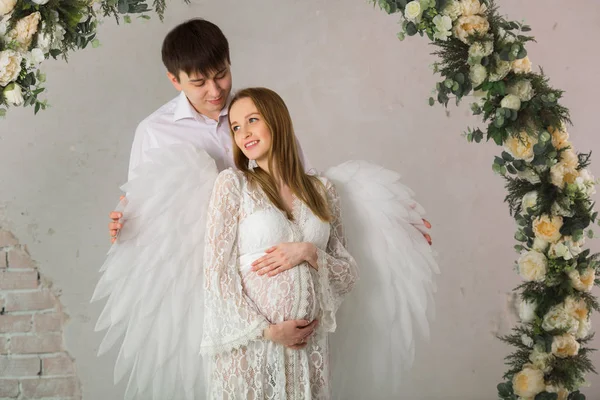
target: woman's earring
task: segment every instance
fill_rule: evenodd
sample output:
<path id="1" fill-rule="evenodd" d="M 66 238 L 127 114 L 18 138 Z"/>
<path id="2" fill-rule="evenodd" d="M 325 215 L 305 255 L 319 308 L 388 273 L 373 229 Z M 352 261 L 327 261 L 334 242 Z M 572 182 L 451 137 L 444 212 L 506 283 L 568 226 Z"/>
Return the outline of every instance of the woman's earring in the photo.
<path id="1" fill-rule="evenodd" d="M 249 160 L 248 167 L 252 172 L 257 166 L 258 166 L 256 160 Z"/>

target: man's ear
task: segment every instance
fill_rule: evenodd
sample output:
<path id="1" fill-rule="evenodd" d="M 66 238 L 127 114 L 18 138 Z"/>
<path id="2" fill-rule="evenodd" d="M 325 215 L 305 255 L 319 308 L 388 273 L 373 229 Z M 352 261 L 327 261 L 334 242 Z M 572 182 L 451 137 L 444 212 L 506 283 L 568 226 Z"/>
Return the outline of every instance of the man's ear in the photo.
<path id="1" fill-rule="evenodd" d="M 170 72 L 167 72 L 167 76 L 169 80 L 175 88 L 176 90 L 180 91 L 182 90 L 178 77 L 177 77 Z"/>

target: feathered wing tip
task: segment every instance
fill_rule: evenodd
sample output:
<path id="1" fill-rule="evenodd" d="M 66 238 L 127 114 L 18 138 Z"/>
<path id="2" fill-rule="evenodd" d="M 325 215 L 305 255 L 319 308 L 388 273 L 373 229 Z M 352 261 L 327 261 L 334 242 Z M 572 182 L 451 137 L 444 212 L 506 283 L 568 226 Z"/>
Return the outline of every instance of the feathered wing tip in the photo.
<path id="1" fill-rule="evenodd" d="M 121 187 L 128 194 L 123 206 L 124 225 L 115 244 L 110 249 L 101 270 L 102 276 L 95 290 L 92 301 L 108 298 L 96 325 L 96 330 L 108 330 L 99 348 L 100 355 L 122 340 L 114 372 L 115 383 L 130 374 L 125 399 L 162 400 L 190 400 L 201 397 L 203 390 L 202 366 L 199 348 L 202 335 L 203 307 L 203 272 L 202 267 L 204 235 L 208 202 L 218 173 L 214 160 L 204 152 L 191 145 L 176 145 L 148 151 L 148 160 L 136 170 L 136 177 Z"/>
<path id="2" fill-rule="evenodd" d="M 388 399 L 397 397 L 403 372 L 412 366 L 415 355 L 415 339 L 420 336 L 429 338 L 430 324 L 434 316 L 433 294 L 436 290 L 434 278 L 440 272 L 432 250 L 423 235 L 427 230 L 422 223 L 424 208 L 414 200 L 414 192 L 400 182 L 400 174 L 365 161 L 350 161 L 329 170 L 324 175 L 335 184 L 342 203 L 342 216 L 350 253 L 355 257 L 360 271 L 360 281 L 346 299 L 338 312 L 338 328 L 330 339 L 333 373 L 333 391 L 336 399 L 362 398 L 375 398 Z"/>

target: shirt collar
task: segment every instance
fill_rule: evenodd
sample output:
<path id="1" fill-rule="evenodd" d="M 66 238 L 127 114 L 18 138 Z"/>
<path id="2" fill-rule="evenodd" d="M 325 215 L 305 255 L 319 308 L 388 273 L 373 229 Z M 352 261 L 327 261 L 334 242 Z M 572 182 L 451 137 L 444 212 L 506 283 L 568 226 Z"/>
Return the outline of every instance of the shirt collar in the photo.
<path id="1" fill-rule="evenodd" d="M 174 122 L 182 119 L 191 118 L 195 119 L 202 118 L 208 118 L 197 112 L 194 108 L 190 103 L 183 91 L 181 91 L 177 99 L 174 112 Z M 219 117 L 228 116 L 228 109 L 232 99 L 233 95 L 230 93 L 224 107 L 220 112 Z"/>

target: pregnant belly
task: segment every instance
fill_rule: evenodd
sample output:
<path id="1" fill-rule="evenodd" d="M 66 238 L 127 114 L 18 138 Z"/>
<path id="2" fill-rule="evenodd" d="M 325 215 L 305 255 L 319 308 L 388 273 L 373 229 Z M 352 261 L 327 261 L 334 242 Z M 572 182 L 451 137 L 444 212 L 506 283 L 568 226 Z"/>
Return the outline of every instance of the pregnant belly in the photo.
<path id="1" fill-rule="evenodd" d="M 243 289 L 249 298 L 256 306 L 260 313 L 266 317 L 272 324 L 288 320 L 303 319 L 311 321 L 316 318 L 318 306 L 316 300 L 315 288 L 313 282 L 310 267 L 305 263 L 274 276 L 260 275 L 251 270 L 251 263 L 264 254 L 240 257 L 240 271 L 242 278 Z"/>

